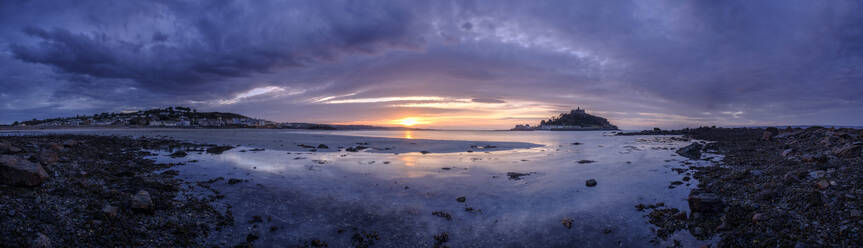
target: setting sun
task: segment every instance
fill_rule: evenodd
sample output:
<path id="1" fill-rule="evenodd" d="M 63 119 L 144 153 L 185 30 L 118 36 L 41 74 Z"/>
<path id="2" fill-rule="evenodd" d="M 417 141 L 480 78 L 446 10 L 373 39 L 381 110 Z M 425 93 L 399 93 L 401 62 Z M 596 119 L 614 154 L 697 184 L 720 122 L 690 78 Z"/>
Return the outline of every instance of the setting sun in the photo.
<path id="1" fill-rule="evenodd" d="M 405 118 L 393 121 L 394 125 L 395 124 L 406 126 L 413 126 L 419 124 L 425 124 L 417 118 L 413 117 L 407 117 L 409 118 Z"/>

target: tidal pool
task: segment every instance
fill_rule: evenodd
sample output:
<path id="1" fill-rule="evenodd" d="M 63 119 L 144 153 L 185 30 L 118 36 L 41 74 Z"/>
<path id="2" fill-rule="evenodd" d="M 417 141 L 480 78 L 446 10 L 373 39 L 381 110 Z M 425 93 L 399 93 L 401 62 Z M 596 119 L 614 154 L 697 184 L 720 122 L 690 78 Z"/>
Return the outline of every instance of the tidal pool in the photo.
<path id="1" fill-rule="evenodd" d="M 223 133 L 211 140 L 224 141 L 230 135 L 267 137 L 252 142 L 234 142 L 241 146 L 219 155 L 193 152 L 182 158 L 170 158 L 165 151 L 154 157 L 158 162 L 185 163 L 172 168 L 198 192 L 221 195 L 218 203 L 235 217 L 235 225 L 212 233 L 210 241 L 215 245 L 233 245 L 243 242 L 252 235 L 257 238 L 254 244 L 269 247 L 287 247 L 327 243 L 331 248 L 370 245 L 374 247 L 432 247 L 437 244 L 453 247 L 639 247 L 669 246 L 677 239 L 686 248 L 708 243 L 693 239 L 685 229 L 665 240 L 657 239 L 643 212 L 636 209 L 634 205 L 661 203 L 688 212 L 686 197 L 696 182 L 669 188 L 670 183 L 684 177 L 670 169 L 682 167 L 685 159 L 674 154 L 674 149 L 689 144 L 666 137 L 646 136 L 610 136 L 603 132 L 405 131 L 305 132 L 271 130 L 262 134 L 255 130 L 253 135 Z M 350 152 L 337 148 L 352 145 L 348 141 L 381 147 L 375 142 L 390 142 L 391 150 L 367 150 Z M 323 144 L 331 148 L 314 151 L 296 146 L 290 137 L 314 136 L 314 145 Z M 425 154 L 398 146 L 411 146 L 418 142 L 434 142 L 438 150 Z M 201 188 L 197 183 L 219 178 L 224 178 L 207 185 L 213 190 Z M 594 188 L 585 185 L 587 179 L 595 179 L 598 183 Z M 570 229 L 560 221 L 565 218 L 574 220 Z M 190 140 L 207 143 L 207 137 L 197 137 Z M 512 178 L 509 172 L 527 174 Z M 709 161 L 689 161 L 696 164 L 705 164 Z M 445 141 L 426 141 L 422 139 L 451 140 Z M 442 242 L 442 233 L 446 233 L 446 242 Z"/>

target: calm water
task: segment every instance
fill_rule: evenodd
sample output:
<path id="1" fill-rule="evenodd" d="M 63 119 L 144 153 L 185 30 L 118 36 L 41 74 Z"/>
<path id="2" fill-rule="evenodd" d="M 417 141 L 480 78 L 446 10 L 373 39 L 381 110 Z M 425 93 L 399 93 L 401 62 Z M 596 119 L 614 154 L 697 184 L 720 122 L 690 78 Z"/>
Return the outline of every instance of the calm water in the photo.
<path id="1" fill-rule="evenodd" d="M 434 235 L 447 232 L 450 247 L 542 247 L 565 246 L 594 247 L 647 247 L 668 245 L 673 238 L 683 241 L 684 246 L 695 246 L 703 243 L 691 239 L 685 231 L 660 244 L 650 243 L 654 236 L 644 214 L 633 207 L 639 203 L 651 204 L 658 202 L 688 211 L 685 200 L 689 190 L 686 185 L 671 189 L 668 184 L 683 177 L 669 169 L 680 165 L 681 158 L 673 155 L 673 149 L 686 144 L 664 138 L 603 136 L 603 132 L 513 132 L 467 131 L 358 131 L 354 132 L 313 132 L 356 136 L 421 139 L 528 142 L 544 145 L 534 148 L 487 152 L 417 153 L 286 152 L 282 150 L 248 151 L 254 147 L 241 147 L 220 155 L 194 154 L 182 159 L 158 158 L 162 161 L 200 161 L 178 167 L 181 177 L 190 181 L 203 181 L 218 177 L 246 179 L 251 181 L 234 185 L 218 182 L 212 186 L 225 195 L 224 203 L 231 205 L 238 226 L 214 234 L 215 243 L 233 244 L 244 240 L 249 231 L 261 236 L 258 244 L 273 246 L 304 243 L 314 239 L 322 240 L 335 247 L 356 245 L 353 235 L 375 233 L 380 238 L 373 243 L 381 247 L 430 247 L 435 244 Z M 518 181 L 507 177 L 507 172 L 531 173 Z M 567 229 L 560 223 L 563 218 L 574 219 L 573 229 Z M 598 187 L 585 187 L 586 179 L 597 179 Z M 262 216 L 263 223 L 247 224 L 254 216 Z M 431 214 L 438 211 L 449 213 L 451 220 Z M 460 195 L 467 198 L 462 204 L 456 200 Z M 278 139 L 281 132 L 273 131 L 273 138 Z M 581 164 L 579 160 L 591 160 L 597 162 Z M 320 143 L 327 144 L 325 137 Z"/>
<path id="2" fill-rule="evenodd" d="M 650 243 L 655 238 L 644 212 L 636 211 L 635 205 L 661 202 L 688 212 L 686 201 L 690 186 L 669 187 L 670 183 L 684 177 L 669 169 L 680 166 L 684 159 L 673 154 L 674 149 L 689 144 L 662 137 L 637 137 L 607 136 L 600 132 L 421 131 L 316 131 L 250 130 L 214 131 L 206 134 L 184 131 L 118 131 L 100 133 L 177 137 L 201 142 L 220 143 L 250 140 L 220 155 L 191 153 L 185 158 L 172 159 L 163 152 L 154 158 L 161 162 L 186 162 L 172 169 L 180 171 L 179 177 L 191 182 L 204 181 L 219 177 L 226 179 L 212 184 L 213 188 L 225 197 L 217 204 L 230 207 L 237 225 L 214 233 L 212 239 L 214 245 L 233 245 L 244 241 L 250 232 L 260 237 L 255 245 L 281 247 L 306 244 L 315 239 L 325 241 L 332 247 L 354 246 L 359 242 L 353 238 L 357 233 L 366 241 L 377 234 L 373 247 L 431 247 L 435 245 L 434 235 L 446 232 L 450 240 L 443 245 L 458 247 L 666 247 L 676 238 L 686 247 L 695 247 L 706 242 L 694 240 L 684 229 L 668 240 Z M 348 141 L 367 142 L 374 148 L 376 142 L 385 142 L 394 149 L 415 144 L 422 139 L 474 141 L 478 144 L 498 144 L 493 141 L 534 143 L 540 145 L 529 148 L 488 151 L 457 146 L 446 153 L 430 153 L 346 152 L 335 149 Z M 295 147 L 296 139 L 329 145 L 334 149 L 312 152 Z M 519 180 L 509 179 L 507 172 L 530 173 Z M 563 218 L 574 219 L 573 227 L 569 230 L 560 223 Z M 196 192 L 205 195 L 216 194 L 191 183 Z M 589 179 L 597 179 L 597 187 L 587 187 L 584 182 Z M 431 214 L 439 211 L 449 213 L 451 220 Z M 250 181 L 229 185 L 226 181 L 231 178 Z M 381 138 L 414 139 L 406 142 L 392 142 Z M 249 223 L 255 216 L 261 216 L 262 222 Z M 257 147 L 267 147 L 265 151 L 249 151 Z M 455 200 L 461 196 L 467 197 L 465 203 Z M 435 146 L 447 146 L 448 142 L 437 142 Z M 577 163 L 581 160 L 596 161 L 592 163 Z"/>

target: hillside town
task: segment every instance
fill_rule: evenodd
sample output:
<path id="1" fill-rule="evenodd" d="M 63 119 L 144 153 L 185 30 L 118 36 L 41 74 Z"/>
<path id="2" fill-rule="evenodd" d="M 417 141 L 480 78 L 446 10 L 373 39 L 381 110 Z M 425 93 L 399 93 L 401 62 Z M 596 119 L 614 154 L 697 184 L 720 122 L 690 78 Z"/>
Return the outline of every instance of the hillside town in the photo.
<path id="1" fill-rule="evenodd" d="M 126 111 L 119 113 L 103 113 L 86 116 L 80 116 L 39 120 L 34 119 L 27 121 L 13 123 L 12 126 L 21 127 L 67 127 L 90 126 L 107 126 L 122 127 L 126 126 L 141 127 L 205 127 L 210 128 L 233 127 L 272 127 L 277 126 L 277 123 L 270 121 L 252 118 L 233 113 L 209 112 L 197 112 L 197 110 L 187 107 L 168 107 L 161 109 L 155 109 L 136 111 Z"/>

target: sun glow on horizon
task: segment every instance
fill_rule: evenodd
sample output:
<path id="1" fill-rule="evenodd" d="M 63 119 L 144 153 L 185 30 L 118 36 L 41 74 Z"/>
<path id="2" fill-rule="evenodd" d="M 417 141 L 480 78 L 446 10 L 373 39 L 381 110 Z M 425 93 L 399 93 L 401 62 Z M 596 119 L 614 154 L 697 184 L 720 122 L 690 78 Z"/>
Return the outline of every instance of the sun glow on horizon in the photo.
<path id="1" fill-rule="evenodd" d="M 405 118 L 392 121 L 393 124 L 396 124 L 409 127 L 420 124 L 425 124 L 428 122 L 425 122 L 416 117 L 407 117 Z"/>

